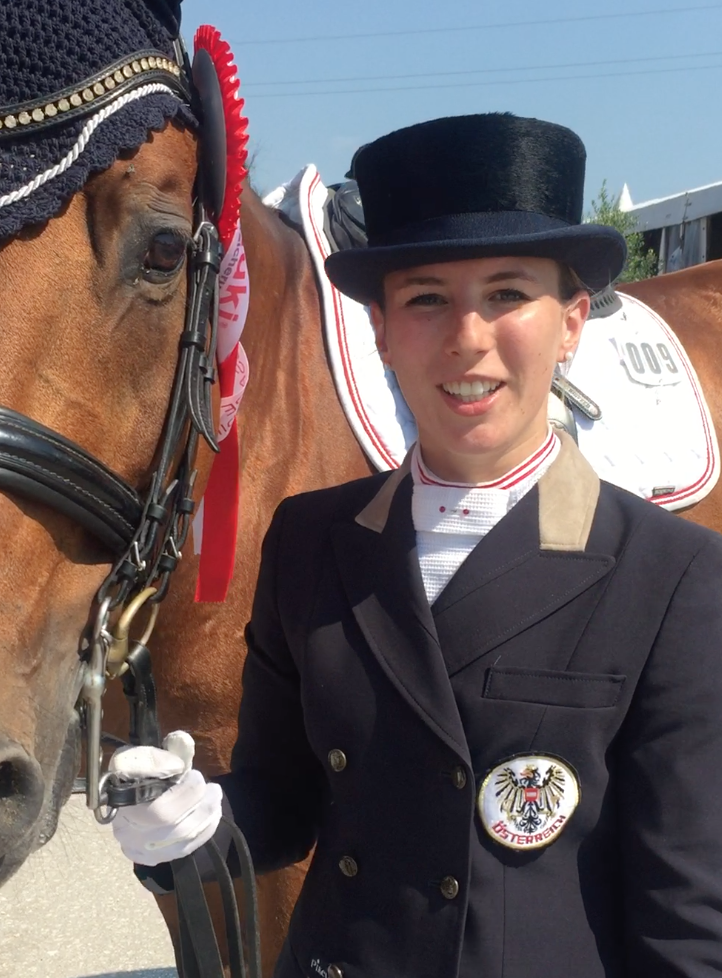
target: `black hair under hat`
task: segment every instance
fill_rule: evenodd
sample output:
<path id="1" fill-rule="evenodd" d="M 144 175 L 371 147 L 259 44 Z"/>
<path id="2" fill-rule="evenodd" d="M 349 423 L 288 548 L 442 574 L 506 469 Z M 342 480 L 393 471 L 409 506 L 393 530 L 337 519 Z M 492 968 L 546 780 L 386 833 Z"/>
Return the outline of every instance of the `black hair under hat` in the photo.
<path id="1" fill-rule="evenodd" d="M 339 290 L 362 303 L 381 296 L 383 279 L 388 272 L 426 264 L 470 258 L 511 255 L 550 258 L 569 265 L 587 287 L 595 291 L 611 283 L 621 272 L 627 252 L 624 238 L 615 228 L 581 223 L 586 154 L 582 141 L 570 130 L 559 125 L 500 113 L 443 118 L 398 130 L 363 147 L 354 160 L 354 170 L 363 203 L 369 248 L 335 253 L 326 260 L 327 275 Z"/>
<path id="2" fill-rule="evenodd" d="M 179 60 L 174 44 L 179 32 L 180 0 L 0 0 L 0 239 L 15 235 L 21 228 L 51 219 L 92 174 L 110 167 L 122 151 L 135 149 L 148 139 L 148 132 L 161 130 L 171 118 L 194 128 L 198 124 L 184 96 L 179 73 L 168 68 Z"/>

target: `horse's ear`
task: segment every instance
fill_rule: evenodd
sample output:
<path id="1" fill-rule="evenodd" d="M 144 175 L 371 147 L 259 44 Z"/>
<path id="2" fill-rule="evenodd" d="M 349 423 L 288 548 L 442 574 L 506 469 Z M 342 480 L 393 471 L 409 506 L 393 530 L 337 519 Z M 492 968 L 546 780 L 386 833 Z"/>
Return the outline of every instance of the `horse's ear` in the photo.
<path id="1" fill-rule="evenodd" d="M 181 4 L 182 0 L 144 0 L 145 4 L 159 22 L 163 24 L 174 40 L 180 35 L 181 10 Z"/>

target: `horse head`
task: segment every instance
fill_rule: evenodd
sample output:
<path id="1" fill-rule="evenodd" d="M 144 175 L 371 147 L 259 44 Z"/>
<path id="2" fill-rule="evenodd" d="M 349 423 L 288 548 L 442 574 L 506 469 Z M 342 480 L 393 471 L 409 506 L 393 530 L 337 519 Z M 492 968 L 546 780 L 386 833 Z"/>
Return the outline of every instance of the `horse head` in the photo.
<path id="1" fill-rule="evenodd" d="M 41 85 L 36 75 L 0 97 L 0 280 L 2 295 L 0 402 L 0 536 L 3 542 L 0 588 L 0 883 L 53 833 L 59 808 L 68 795 L 79 764 L 79 694 L 87 673 L 94 627 L 105 633 L 116 606 L 147 583 L 163 589 L 175 561 L 178 526 L 188 529 L 193 460 L 199 432 L 212 440 L 208 400 L 212 340 L 205 334 L 217 253 L 198 201 L 198 146 L 180 52 L 160 20 L 152 20 L 154 3 L 112 3 L 97 15 L 97 4 L 64 1 L 57 4 L 58 32 L 88 16 L 88 32 L 97 34 L 117 14 L 120 50 Z M 39 45 L 48 25 L 33 22 L 31 2 L 28 14 L 4 8 L 2 32 L 17 59 L 26 43 Z M 105 594 L 105 619 L 98 625 L 96 594 Z M 170 16 L 179 3 L 163 3 L 161 13 Z M 185 314 L 191 299 L 195 317 Z"/>

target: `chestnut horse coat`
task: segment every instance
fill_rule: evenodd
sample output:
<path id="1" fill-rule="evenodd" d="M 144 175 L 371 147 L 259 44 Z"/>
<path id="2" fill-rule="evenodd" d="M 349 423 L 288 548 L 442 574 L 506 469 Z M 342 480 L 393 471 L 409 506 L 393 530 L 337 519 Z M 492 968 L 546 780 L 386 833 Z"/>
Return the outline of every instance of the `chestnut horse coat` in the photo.
<path id="1" fill-rule="evenodd" d="M 549 978 L 712 976 L 722 973 L 722 537 L 669 514 L 599 479 L 567 438 L 558 457 L 536 487 L 478 544 L 430 609 L 423 590 L 411 517 L 412 481 L 407 469 L 288 499 L 278 509 L 266 539 L 248 642 L 239 730 L 231 773 L 220 780 L 261 872 L 299 860 L 317 845 L 275 974 L 281 978 Z M 581 787 L 580 804 L 562 833 L 546 848 L 517 852 L 491 840 L 479 821 L 475 799 L 485 773 L 512 754 L 556 754 L 577 770 Z"/>

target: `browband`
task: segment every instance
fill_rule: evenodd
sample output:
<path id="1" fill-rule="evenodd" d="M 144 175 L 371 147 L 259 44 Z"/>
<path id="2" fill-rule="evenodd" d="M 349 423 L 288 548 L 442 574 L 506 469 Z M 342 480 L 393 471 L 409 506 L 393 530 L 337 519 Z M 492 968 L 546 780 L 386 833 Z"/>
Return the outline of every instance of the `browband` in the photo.
<path id="1" fill-rule="evenodd" d="M 181 66 L 161 52 L 154 50 L 142 50 L 132 55 L 126 56 L 92 76 L 66 89 L 29 102 L 0 107 L 0 141 L 85 117 L 96 112 L 107 104 L 141 85 L 160 82 L 167 85 L 186 103 L 190 103 L 191 94 Z"/>

